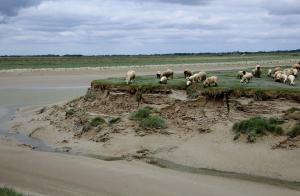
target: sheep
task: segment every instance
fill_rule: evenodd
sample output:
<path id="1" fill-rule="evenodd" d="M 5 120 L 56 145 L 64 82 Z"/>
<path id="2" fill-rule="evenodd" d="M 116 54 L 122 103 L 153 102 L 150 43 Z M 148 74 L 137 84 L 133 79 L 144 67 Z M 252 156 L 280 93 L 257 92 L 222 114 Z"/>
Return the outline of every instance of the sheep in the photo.
<path id="1" fill-rule="evenodd" d="M 238 71 L 237 78 L 240 79 L 247 73 L 244 71 Z"/>
<path id="2" fill-rule="evenodd" d="M 293 75 L 289 75 L 287 78 L 287 83 L 290 85 L 295 85 L 294 80 L 295 80 L 295 76 Z"/>
<path id="3" fill-rule="evenodd" d="M 159 71 L 157 71 L 156 75 L 157 79 L 160 79 L 161 77 L 161 72 Z"/>
<path id="4" fill-rule="evenodd" d="M 162 76 L 164 77 L 161 77 L 159 83 L 162 84 L 167 84 L 167 80 L 168 80 L 166 76 Z"/>
<path id="5" fill-rule="evenodd" d="M 281 78 L 279 77 L 282 73 L 283 75 L 283 71 L 276 71 L 273 76 L 273 79 L 274 77 L 275 81 L 278 81 L 278 78 Z"/>
<path id="6" fill-rule="evenodd" d="M 295 64 L 291 67 L 298 70 L 300 70 L 300 62 L 297 64 Z"/>
<path id="7" fill-rule="evenodd" d="M 219 85 L 217 84 L 218 78 L 217 76 L 213 76 L 206 78 L 207 79 L 203 82 L 203 86 L 206 87 L 207 85 L 210 86 L 212 84 L 216 85 L 215 86 Z"/>
<path id="8" fill-rule="evenodd" d="M 206 72 L 199 71 L 201 72 L 197 73 L 199 74 L 200 80 L 202 83 L 205 79 L 206 81 L 207 76 Z"/>
<path id="9" fill-rule="evenodd" d="M 199 82 L 200 81 L 200 77 L 201 77 L 199 73 L 195 73 L 197 74 L 193 74 L 192 76 L 186 78 L 186 80 L 192 82 L 190 83 L 195 82 Z"/>
<path id="10" fill-rule="evenodd" d="M 291 69 L 284 69 L 283 73 L 284 72 L 286 75 L 290 76 L 288 75 L 295 75 L 293 76 L 297 77 L 298 70 L 293 68 L 289 68 Z"/>
<path id="11" fill-rule="evenodd" d="M 135 71 L 134 70 L 130 70 L 127 72 L 126 79 L 126 83 L 129 84 L 130 83 L 135 79 L 136 75 Z"/>
<path id="12" fill-rule="evenodd" d="M 248 72 L 244 75 L 243 76 L 240 82 L 242 83 L 247 82 L 245 83 L 249 83 L 252 78 L 253 78 L 253 74 L 252 73 L 248 73 Z"/>
<path id="13" fill-rule="evenodd" d="M 274 70 L 270 69 L 268 71 L 268 76 L 274 78 L 275 78 L 275 74 L 277 71 L 281 71 L 281 68 L 279 67 L 275 67 L 277 68 L 272 69 Z"/>
<path id="14" fill-rule="evenodd" d="M 254 77 L 256 77 L 260 78 L 261 74 L 261 72 L 260 65 L 256 65 L 255 69 L 252 70 L 252 73 Z"/>
<path id="15" fill-rule="evenodd" d="M 192 71 L 188 70 L 184 70 L 184 74 L 185 78 L 188 77 L 192 76 L 192 74 L 193 76 Z"/>
<path id="16" fill-rule="evenodd" d="M 276 74 L 275 77 L 275 81 L 279 82 L 286 83 L 288 77 L 289 76 L 284 73 L 280 71 L 279 71 L 274 74 Z"/>
<path id="17" fill-rule="evenodd" d="M 162 73 L 161 76 L 161 77 L 166 76 L 168 80 L 169 78 L 173 79 L 174 73 L 171 69 L 168 69 Z"/>

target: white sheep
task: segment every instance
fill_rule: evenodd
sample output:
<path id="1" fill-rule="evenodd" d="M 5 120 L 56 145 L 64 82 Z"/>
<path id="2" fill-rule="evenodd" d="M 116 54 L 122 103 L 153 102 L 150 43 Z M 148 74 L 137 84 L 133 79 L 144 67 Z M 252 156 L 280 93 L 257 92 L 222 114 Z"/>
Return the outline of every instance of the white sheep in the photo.
<path id="1" fill-rule="evenodd" d="M 256 77 L 260 78 L 261 74 L 261 68 L 260 70 L 261 66 L 260 65 L 256 65 L 255 69 L 252 70 L 252 73 L 254 77 Z"/>
<path id="2" fill-rule="evenodd" d="M 213 85 L 215 86 L 219 85 L 217 84 L 218 80 L 218 77 L 216 76 L 212 76 L 207 78 L 206 79 L 203 83 L 203 85 L 205 88 L 208 84 L 209 87 L 211 84 L 215 84 Z"/>
<path id="3" fill-rule="evenodd" d="M 290 75 L 295 75 L 293 76 L 297 77 L 298 70 L 293 68 L 288 68 L 290 69 L 284 69 L 283 73 L 284 73 L 289 76 Z"/>
<path id="4" fill-rule="evenodd" d="M 297 64 L 295 64 L 291 67 L 298 70 L 300 70 L 300 62 Z"/>
<path id="5" fill-rule="evenodd" d="M 126 79 L 126 83 L 129 84 L 130 83 L 135 79 L 136 75 L 135 71 L 134 70 L 130 70 L 127 72 Z"/>
<path id="6" fill-rule="evenodd" d="M 242 83 L 247 82 L 245 83 L 249 83 L 252 78 L 253 78 L 253 74 L 248 72 L 244 75 L 243 76 L 240 82 Z"/>
<path id="7" fill-rule="evenodd" d="M 162 73 L 161 76 L 161 77 L 166 76 L 169 80 L 169 78 L 173 79 L 174 73 L 171 69 L 168 69 Z"/>
<path id="8" fill-rule="evenodd" d="M 295 85 L 294 80 L 295 80 L 295 76 L 293 75 L 289 75 L 287 78 L 287 83 L 290 85 Z"/>
<path id="9" fill-rule="evenodd" d="M 279 71 L 275 73 L 275 81 L 285 83 L 287 80 L 288 76 L 284 73 L 280 71 Z"/>
<path id="10" fill-rule="evenodd" d="M 199 82 L 200 81 L 200 77 L 201 77 L 199 73 L 195 73 L 197 74 L 193 74 L 192 76 L 188 77 L 186 77 L 186 80 L 192 82 L 190 84 L 193 82 Z"/>
<path id="11" fill-rule="evenodd" d="M 167 84 L 168 79 L 166 78 L 168 77 L 165 76 L 161 77 L 159 83 L 162 84 Z"/>
<path id="12" fill-rule="evenodd" d="M 201 72 L 197 73 L 199 74 L 200 80 L 202 82 L 206 80 L 207 76 L 206 72 L 199 71 Z"/>

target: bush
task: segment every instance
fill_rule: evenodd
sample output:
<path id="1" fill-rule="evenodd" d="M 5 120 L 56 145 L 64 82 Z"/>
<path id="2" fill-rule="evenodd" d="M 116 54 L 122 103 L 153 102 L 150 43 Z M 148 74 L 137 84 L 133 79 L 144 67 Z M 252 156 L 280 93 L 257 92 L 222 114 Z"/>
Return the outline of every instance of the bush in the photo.
<path id="1" fill-rule="evenodd" d="M 288 113 L 293 113 L 297 111 L 300 111 L 300 108 L 293 107 L 287 110 Z"/>
<path id="2" fill-rule="evenodd" d="M 146 118 L 145 118 L 140 122 L 140 126 L 143 128 L 156 128 L 154 129 L 166 128 L 166 123 L 165 119 L 161 118 L 163 117 L 157 116 L 150 116 Z"/>
<path id="3" fill-rule="evenodd" d="M 287 135 L 291 138 L 298 137 L 296 136 L 300 135 L 300 123 L 299 123 L 295 125 L 292 130 L 287 133 Z"/>
<path id="4" fill-rule="evenodd" d="M 242 134 L 246 134 L 248 142 L 253 142 L 256 140 L 256 136 L 259 135 L 263 135 L 269 132 L 276 134 L 282 134 L 283 132 L 282 128 L 277 124 L 282 124 L 284 122 L 276 118 L 273 118 L 267 119 L 260 117 L 254 117 L 247 120 L 244 120 L 233 125 L 233 129 L 236 133 L 237 135 Z"/>
<path id="5" fill-rule="evenodd" d="M 137 111 L 133 113 L 132 114 L 130 117 L 131 120 L 141 120 L 150 116 L 151 110 L 151 108 L 149 107 L 144 107 L 142 108 Z"/>
<path id="6" fill-rule="evenodd" d="M 5 188 L 1 188 L 0 186 L 0 195 L 3 196 L 22 196 L 22 194 L 16 192 L 12 189 L 4 187 Z"/>
<path id="7" fill-rule="evenodd" d="M 90 123 L 91 126 L 96 127 L 101 124 L 105 123 L 105 120 L 99 116 L 94 118 L 93 118 Z"/>
<path id="8" fill-rule="evenodd" d="M 72 109 L 67 110 L 65 114 L 65 115 L 67 118 L 73 116 L 75 113 L 76 112 L 75 109 L 71 108 Z"/>
<path id="9" fill-rule="evenodd" d="M 118 123 L 121 121 L 121 118 L 119 117 L 115 118 L 113 118 L 109 120 L 109 124 L 113 124 Z"/>

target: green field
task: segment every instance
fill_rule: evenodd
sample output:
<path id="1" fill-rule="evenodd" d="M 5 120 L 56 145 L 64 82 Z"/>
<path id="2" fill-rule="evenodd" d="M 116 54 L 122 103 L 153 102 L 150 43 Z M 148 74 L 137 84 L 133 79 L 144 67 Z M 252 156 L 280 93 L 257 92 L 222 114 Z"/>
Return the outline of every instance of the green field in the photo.
<path id="1" fill-rule="evenodd" d="M 211 93 L 216 94 L 224 92 L 233 91 L 241 96 L 246 95 L 252 96 L 258 93 L 269 93 L 273 97 L 287 97 L 291 94 L 292 99 L 299 99 L 300 93 L 300 83 L 298 78 L 296 78 L 294 86 L 277 82 L 275 82 L 273 78 L 267 77 L 267 70 L 263 68 L 263 73 L 262 78 L 255 78 L 248 84 L 244 83 L 240 83 L 240 79 L 236 79 L 237 72 L 236 70 L 216 71 L 211 71 L 207 72 L 208 76 L 218 76 L 218 87 L 208 87 L 204 88 L 202 83 L 195 83 L 189 87 L 186 87 L 186 80 L 183 74 L 176 74 L 173 80 L 168 80 L 168 84 L 159 84 L 159 80 L 154 76 L 138 76 L 132 84 L 128 85 L 125 82 L 124 78 L 111 78 L 99 80 L 92 81 L 92 89 L 108 89 L 115 88 L 132 92 L 140 91 L 143 92 L 153 92 L 159 90 L 169 90 L 173 89 L 178 90 L 187 90 L 188 94 L 191 95 L 198 92 L 205 93 Z"/>
<path id="2" fill-rule="evenodd" d="M 21 196 L 24 195 L 16 192 L 12 189 L 4 187 L 5 188 L 0 187 L 0 196 Z"/>
<path id="3" fill-rule="evenodd" d="M 237 53 L 203 54 L 190 54 L 158 55 L 124 55 L 102 56 L 25 56 L 15 57 L 11 56 L 5 57 L 0 57 L 0 69 L 34 68 L 59 68 L 88 67 L 96 67 L 117 66 L 140 65 L 158 65 L 163 64 L 206 63 L 231 62 L 243 62 L 252 61 L 275 60 L 281 60 L 300 59 L 300 51 L 294 51 L 292 52 L 276 52 L 254 53 Z"/>

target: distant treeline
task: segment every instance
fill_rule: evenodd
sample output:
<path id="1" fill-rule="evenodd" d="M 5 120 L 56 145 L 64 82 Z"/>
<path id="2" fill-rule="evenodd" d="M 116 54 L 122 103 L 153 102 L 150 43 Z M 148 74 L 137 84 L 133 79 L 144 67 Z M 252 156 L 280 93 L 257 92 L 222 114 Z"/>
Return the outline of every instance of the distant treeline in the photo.
<path id="1" fill-rule="evenodd" d="M 300 49 L 295 49 L 297 50 L 285 50 L 267 51 L 247 52 L 238 51 L 230 52 L 219 52 L 213 53 L 215 52 L 195 53 L 179 53 L 159 54 L 146 54 L 126 55 L 90 55 L 72 54 L 58 55 L 54 54 L 38 55 L 0 55 L 0 57 L 112 57 L 125 56 L 123 57 L 130 56 L 194 56 L 198 55 L 196 56 L 206 55 L 204 56 L 211 55 L 223 56 L 226 55 L 246 55 L 253 54 L 251 55 L 260 54 L 264 54 L 291 53 L 296 53 L 300 52 Z"/>

